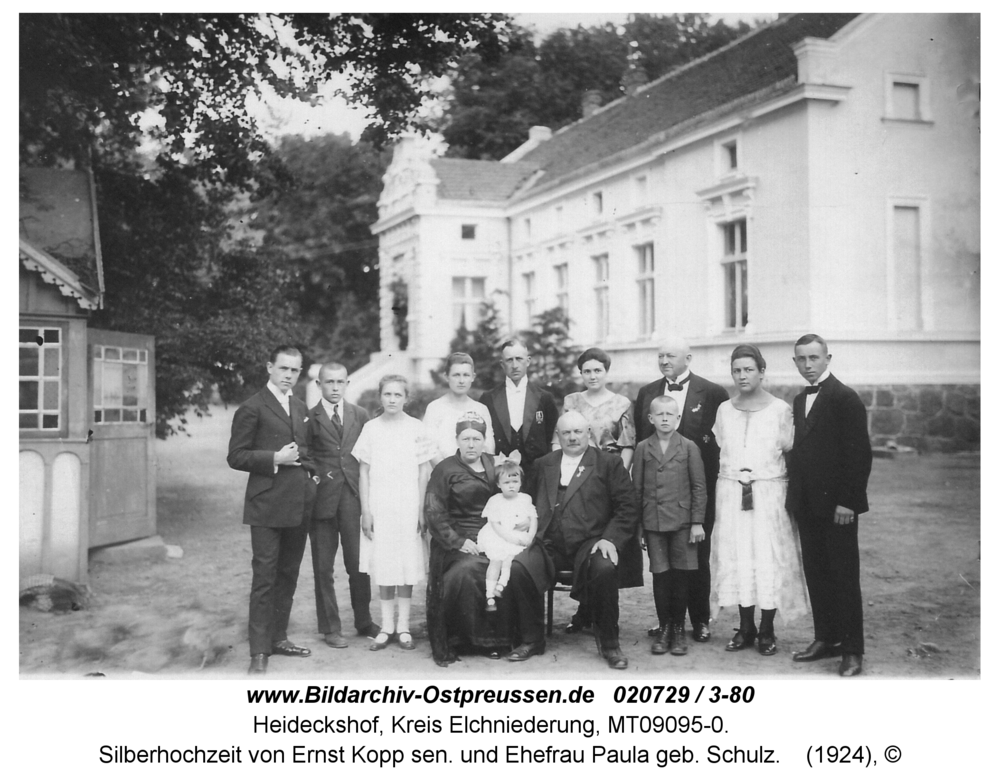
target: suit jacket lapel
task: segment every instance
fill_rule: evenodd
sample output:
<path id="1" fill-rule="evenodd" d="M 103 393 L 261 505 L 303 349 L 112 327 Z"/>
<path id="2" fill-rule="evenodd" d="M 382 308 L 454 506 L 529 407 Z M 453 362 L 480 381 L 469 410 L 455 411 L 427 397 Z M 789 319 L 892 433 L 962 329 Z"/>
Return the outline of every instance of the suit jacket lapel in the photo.
<path id="1" fill-rule="evenodd" d="M 313 409 L 313 415 L 319 422 L 321 427 L 326 431 L 328 435 L 336 440 L 338 439 L 338 435 L 330 417 L 326 413 L 326 411 L 321 402 L 316 404 L 318 405 Z"/>
<path id="2" fill-rule="evenodd" d="M 546 465 L 544 469 L 546 482 L 547 495 L 547 499 L 550 512 L 554 511 L 556 506 L 560 474 L 561 462 L 558 460 L 553 463 Z"/>
<path id="3" fill-rule="evenodd" d="M 661 465 L 665 464 L 671 460 L 677 453 L 680 447 L 680 434 L 675 432 L 672 437 L 667 449 L 665 452 L 661 449 L 658 440 L 656 444 L 655 452 Z"/>
<path id="4" fill-rule="evenodd" d="M 685 404 L 680 424 L 685 424 L 685 419 L 690 419 L 689 415 L 694 409 L 698 408 L 703 401 L 705 392 L 704 388 L 700 382 L 700 378 L 692 373 L 688 382 L 688 389 L 685 400 Z"/>
<path id="5" fill-rule="evenodd" d="M 563 504 L 566 505 L 585 480 L 586 481 L 593 473 L 596 460 L 594 453 L 593 447 L 588 447 L 583 456 L 576 471 L 574 473 L 564 495 Z"/>
<path id="6" fill-rule="evenodd" d="M 508 444 L 511 442 L 512 437 L 510 417 L 506 395 L 506 381 L 494 392 L 494 407 Z"/>
<path id="7" fill-rule="evenodd" d="M 831 375 L 826 386 L 821 388 L 809 412 L 808 416 L 804 416 L 804 421 L 803 436 L 807 435 L 813 428 L 820 418 L 825 415 L 828 400 L 832 392 L 830 387 L 833 385 L 834 379 Z M 802 413 L 805 414 L 805 403 L 806 395 L 804 395 L 802 403 L 803 407 Z"/>
<path id="8" fill-rule="evenodd" d="M 261 392 L 265 405 L 273 412 L 289 427 L 292 423 L 288 413 L 287 415 L 282 406 L 271 391 L 267 387 Z M 289 409 L 291 412 L 291 401 L 289 401 Z"/>
<path id="9" fill-rule="evenodd" d="M 535 412 L 537 411 L 540 398 L 540 392 L 534 384 L 526 383 L 525 398 L 522 426 L 521 430 L 522 442 L 526 441 L 530 427 L 534 424 Z"/>
<path id="10" fill-rule="evenodd" d="M 345 401 L 343 406 L 344 410 L 343 427 L 343 434 L 342 441 L 345 443 L 350 442 L 353 428 L 357 426 L 357 415 L 352 406 Z"/>

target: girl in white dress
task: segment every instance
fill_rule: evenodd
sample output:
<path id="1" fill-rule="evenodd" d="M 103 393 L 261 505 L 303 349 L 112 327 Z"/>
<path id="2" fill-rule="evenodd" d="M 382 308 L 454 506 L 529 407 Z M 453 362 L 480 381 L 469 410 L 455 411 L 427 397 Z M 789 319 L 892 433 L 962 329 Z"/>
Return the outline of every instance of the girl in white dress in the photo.
<path id="1" fill-rule="evenodd" d="M 431 465 L 436 466 L 440 461 L 456 453 L 456 424 L 466 413 L 473 411 L 485 421 L 486 429 L 484 452 L 494 454 L 494 438 L 490 414 L 485 405 L 472 398 L 469 393 L 476 376 L 473 358 L 469 354 L 460 352 L 449 355 L 446 365 L 446 374 L 449 390 L 444 396 L 430 402 L 427 406 L 423 421 L 429 437 L 435 442 L 436 448 Z"/>
<path id="2" fill-rule="evenodd" d="M 486 612 L 496 612 L 496 598 L 508 583 L 513 558 L 531 544 L 537 530 L 537 514 L 529 496 L 520 492 L 524 475 L 520 463 L 520 454 L 515 450 L 510 456 L 497 458 L 496 483 L 502 493 L 490 497 L 480 515 L 488 520 L 478 534 L 477 545 L 489 559 L 485 582 L 487 603 Z"/>
<path id="3" fill-rule="evenodd" d="M 379 394 L 384 413 L 365 424 L 351 454 L 361 463 L 359 484 L 363 535 L 371 544 L 370 564 L 362 555 L 362 569 L 370 572 L 379 588 L 381 608 L 381 630 L 369 648 L 374 651 L 384 649 L 394 634 L 401 649 L 412 650 L 414 645 L 409 625 L 413 585 L 424 577 L 423 500 L 430 472 L 430 460 L 433 448 L 420 421 L 406 414 L 403 409 L 407 396 L 407 380 L 400 375 L 387 375 L 379 381 Z M 398 606 L 398 623 L 393 612 Z"/>
<path id="4" fill-rule="evenodd" d="M 714 430 L 721 451 L 711 563 L 716 606 L 739 605 L 740 627 L 725 649 L 734 652 L 752 646 L 756 638 L 759 654 L 772 656 L 777 650 L 773 621 L 778 608 L 787 620 L 809 610 L 798 535 L 785 509 L 787 478 L 784 455 L 793 444 L 793 421 L 790 406 L 762 388 L 766 363 L 757 347 L 740 344 L 731 355 L 731 373 L 739 394 L 719 407 Z M 754 624 L 755 606 L 762 607 L 760 628 Z"/>

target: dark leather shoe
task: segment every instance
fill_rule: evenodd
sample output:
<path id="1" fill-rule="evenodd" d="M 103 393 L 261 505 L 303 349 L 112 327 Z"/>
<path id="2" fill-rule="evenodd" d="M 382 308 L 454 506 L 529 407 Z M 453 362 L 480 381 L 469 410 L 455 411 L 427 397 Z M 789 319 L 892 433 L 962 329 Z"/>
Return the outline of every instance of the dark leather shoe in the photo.
<path id="1" fill-rule="evenodd" d="M 651 647 L 651 653 L 655 655 L 661 655 L 670 652 L 671 646 L 670 636 L 667 628 L 665 628 L 655 637 Z"/>
<path id="2" fill-rule="evenodd" d="M 843 677 L 859 676 L 862 672 L 862 656 L 855 654 L 844 654 L 839 668 L 839 675 Z"/>
<path id="3" fill-rule="evenodd" d="M 793 662 L 809 662 L 834 657 L 840 654 L 840 646 L 819 640 L 815 640 L 808 646 L 806 650 L 793 652 L 792 657 Z"/>
<path id="4" fill-rule="evenodd" d="M 581 619 L 578 615 L 574 615 L 564 629 L 565 633 L 570 634 L 574 634 L 583 632 L 591 628 L 592 626 L 591 622 Z"/>
<path id="5" fill-rule="evenodd" d="M 311 655 L 311 651 L 307 648 L 298 646 L 286 639 L 276 643 L 273 645 L 271 654 L 295 657 L 307 657 Z"/>
<path id="6" fill-rule="evenodd" d="M 711 638 L 711 633 L 708 623 L 693 623 L 693 640 L 700 643 L 707 643 Z"/>
<path id="7" fill-rule="evenodd" d="M 348 643 L 340 633 L 328 633 L 324 635 L 324 643 L 331 648 L 348 648 Z"/>
<path id="8" fill-rule="evenodd" d="M 248 672 L 249 675 L 263 675 L 267 673 L 268 656 L 264 654 L 251 655 L 251 660 Z"/>
<path id="9" fill-rule="evenodd" d="M 656 637 L 661 633 L 667 631 L 668 627 L 664 625 L 662 626 L 658 625 L 647 630 L 647 635 L 650 637 Z"/>
<path id="10" fill-rule="evenodd" d="M 757 630 L 755 626 L 748 630 L 739 629 L 725 647 L 725 651 L 739 651 L 752 646 L 757 636 Z"/>
<path id="11" fill-rule="evenodd" d="M 506 660 L 513 662 L 522 662 L 528 660 L 531 656 L 543 654 L 545 650 L 544 644 L 522 644 L 506 655 Z"/>
<path id="12" fill-rule="evenodd" d="M 368 626 L 357 631 L 357 635 L 361 637 L 375 638 L 381 630 L 380 626 L 372 621 Z"/>
<path id="13" fill-rule="evenodd" d="M 619 646 L 616 645 L 613 647 L 605 649 L 603 653 L 609 667 L 616 670 L 623 670 L 628 668 L 628 660 L 621 650 Z"/>
<path id="14" fill-rule="evenodd" d="M 677 624 L 672 627 L 671 638 L 671 642 L 669 651 L 671 655 L 680 656 L 686 655 L 688 651 L 684 628 L 683 624 Z"/>
<path id="15" fill-rule="evenodd" d="M 772 634 L 761 634 L 757 640 L 757 648 L 760 655 L 764 656 L 768 656 L 776 654 L 778 650 L 776 642 L 776 637 Z"/>

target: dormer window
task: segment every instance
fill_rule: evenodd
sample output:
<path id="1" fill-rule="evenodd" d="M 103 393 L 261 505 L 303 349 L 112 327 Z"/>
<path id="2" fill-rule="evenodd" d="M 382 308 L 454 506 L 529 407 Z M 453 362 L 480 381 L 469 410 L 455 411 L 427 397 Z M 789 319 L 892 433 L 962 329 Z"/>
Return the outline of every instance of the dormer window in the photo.
<path id="1" fill-rule="evenodd" d="M 737 175 L 741 169 L 741 151 L 738 137 L 723 138 L 716 144 L 716 163 L 717 175 L 719 179 L 724 179 L 730 176 Z"/>
<path id="2" fill-rule="evenodd" d="M 461 238 L 464 240 L 474 240 L 476 237 L 476 224 L 462 224 L 461 229 Z"/>

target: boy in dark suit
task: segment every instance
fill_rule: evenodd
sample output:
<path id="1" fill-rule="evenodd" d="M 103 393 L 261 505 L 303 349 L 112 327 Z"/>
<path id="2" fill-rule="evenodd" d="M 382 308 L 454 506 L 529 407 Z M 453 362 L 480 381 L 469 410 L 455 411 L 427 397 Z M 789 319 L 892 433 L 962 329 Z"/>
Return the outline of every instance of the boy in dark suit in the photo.
<path id="1" fill-rule="evenodd" d="M 695 641 L 706 642 L 710 640 L 711 540 L 715 517 L 715 492 L 719 471 L 719 448 L 712 430 L 715 423 L 718 407 L 730 397 L 724 388 L 691 372 L 689 368 L 692 358 L 691 350 L 687 342 L 677 337 L 666 337 L 661 344 L 658 353 L 658 365 L 663 378 L 639 389 L 634 408 L 637 443 L 653 434 L 653 427 L 648 418 L 650 401 L 662 395 L 673 397 L 678 402 L 681 419 L 677 430 L 679 434 L 695 443 L 699 449 L 705 470 L 707 501 L 704 526 L 706 538 L 699 544 L 698 571 L 690 580 L 689 610 Z M 664 629 L 659 626 L 649 630 L 651 636 L 659 635 Z"/>
<path id="2" fill-rule="evenodd" d="M 651 649 L 652 654 L 686 655 L 687 651 L 684 628 L 684 620 L 688 605 L 688 574 L 698 570 L 698 545 L 705 537 L 703 524 L 707 499 L 704 470 L 699 450 L 693 442 L 676 432 L 680 416 L 676 399 L 661 395 L 650 402 L 648 418 L 656 430 L 653 435 L 639 443 L 636 450 L 633 471 L 636 493 L 641 510 L 643 531 L 653 579 L 654 602 L 661 630 L 654 639 Z"/>
<path id="3" fill-rule="evenodd" d="M 307 455 L 306 438 L 308 411 L 305 404 L 290 394 L 302 369 L 302 355 L 294 346 L 279 346 L 273 351 L 267 364 L 269 379 L 266 387 L 243 403 L 234 415 L 227 461 L 231 468 L 249 473 L 244 506 L 244 524 L 250 525 L 253 574 L 249 606 L 250 674 L 265 674 L 269 655 L 306 657 L 311 651 L 287 640 L 287 627 L 306 539 L 308 518 L 314 486 L 303 463 Z"/>
<path id="4" fill-rule="evenodd" d="M 506 379 L 505 384 L 483 394 L 480 401 L 486 406 L 491 418 L 497 454 L 508 456 L 515 450 L 519 451 L 526 476 L 530 481 L 534 461 L 551 451 L 558 412 L 552 395 L 526 378 L 531 358 L 524 344 L 514 338 L 503 343 L 501 347 L 501 363 Z"/>
<path id="5" fill-rule="evenodd" d="M 369 575 L 359 571 L 360 535 L 359 464 L 351 452 L 369 416 L 365 410 L 346 401 L 344 397 L 349 382 L 347 369 L 339 363 L 331 362 L 321 366 L 316 382 L 322 394 L 320 402 L 310 411 L 307 440 L 310 468 L 314 474 L 317 487 L 309 533 L 313 565 L 318 631 L 328 646 L 336 648 L 348 647 L 343 635 L 333 578 L 334 563 L 339 543 L 343 546 L 343 562 L 348 575 L 355 629 L 360 636 L 376 636 L 380 628 L 372 622 L 370 611 L 371 590 Z"/>
<path id="6" fill-rule="evenodd" d="M 867 487 L 872 461 L 866 410 L 857 393 L 829 373 L 828 366 L 832 357 L 822 337 L 807 333 L 796 342 L 793 360 L 800 374 L 811 384 L 793 400 L 794 444 L 789 459 L 789 479 L 786 507 L 797 523 L 802 548 L 803 566 L 813 612 L 815 639 L 806 650 L 792 654 L 793 662 L 808 662 L 838 655 L 842 658 L 839 670 L 841 677 L 861 674 L 864 649 L 863 619 L 858 538 L 858 516 L 868 510 Z"/>

